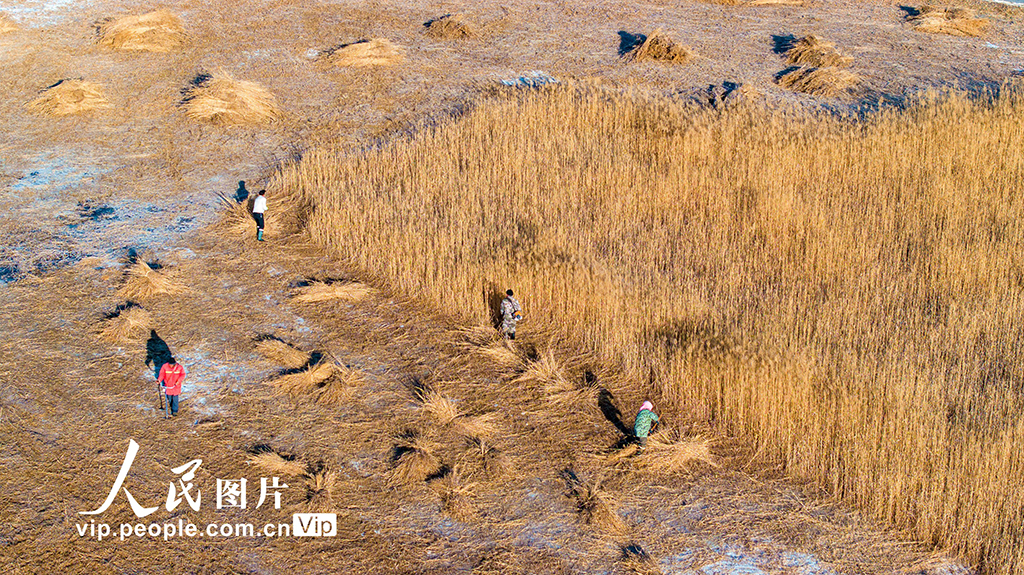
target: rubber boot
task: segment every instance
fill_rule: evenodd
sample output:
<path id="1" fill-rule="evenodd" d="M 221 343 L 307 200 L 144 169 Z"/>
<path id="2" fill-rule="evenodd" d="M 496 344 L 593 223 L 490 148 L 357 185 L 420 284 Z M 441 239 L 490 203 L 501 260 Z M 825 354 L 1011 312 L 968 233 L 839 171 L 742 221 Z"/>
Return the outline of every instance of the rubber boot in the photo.
<path id="1" fill-rule="evenodd" d="M 258 242 L 259 241 L 264 241 L 263 234 L 264 236 L 264 230 L 260 229 L 259 228 L 257 235 Z"/>

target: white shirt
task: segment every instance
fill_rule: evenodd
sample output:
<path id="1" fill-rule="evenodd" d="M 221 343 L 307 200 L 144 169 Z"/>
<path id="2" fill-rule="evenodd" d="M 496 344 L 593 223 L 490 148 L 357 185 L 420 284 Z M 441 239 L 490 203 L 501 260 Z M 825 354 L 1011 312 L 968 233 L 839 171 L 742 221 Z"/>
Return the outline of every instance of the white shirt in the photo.
<path id="1" fill-rule="evenodd" d="M 254 203 L 253 209 L 253 213 L 259 213 L 261 214 L 265 212 L 267 208 L 267 202 L 265 196 L 257 196 Z"/>

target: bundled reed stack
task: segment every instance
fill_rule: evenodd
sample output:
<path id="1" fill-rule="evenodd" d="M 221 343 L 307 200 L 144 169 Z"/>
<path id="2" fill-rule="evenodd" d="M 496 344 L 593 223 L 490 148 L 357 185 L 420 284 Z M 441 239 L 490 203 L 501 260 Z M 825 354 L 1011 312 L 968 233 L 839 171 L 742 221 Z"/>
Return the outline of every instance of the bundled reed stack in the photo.
<path id="1" fill-rule="evenodd" d="M 109 108 L 110 104 L 105 97 L 101 85 L 79 79 L 64 79 L 42 91 L 40 96 L 26 105 L 28 110 L 37 114 L 56 117 L 81 114 L 104 108 Z"/>
<path id="2" fill-rule="evenodd" d="M 183 106 L 188 117 L 192 119 L 217 125 L 239 125 L 265 123 L 276 119 L 281 115 L 275 96 L 260 84 L 236 79 L 223 71 L 219 71 L 212 75 L 200 74 L 186 91 Z"/>
<path id="3" fill-rule="evenodd" d="M 907 17 L 907 22 L 914 31 L 925 33 L 942 34 L 965 37 L 974 37 L 981 36 L 987 28 L 988 21 L 977 17 L 975 11 L 964 8 L 941 8 L 924 4 L 916 14 Z"/>
<path id="4" fill-rule="evenodd" d="M 656 30 L 623 55 L 624 59 L 630 62 L 640 62 L 649 61 L 679 64 L 688 62 L 695 57 L 694 52 L 688 48 L 679 44 L 660 30 Z"/>
<path id="5" fill-rule="evenodd" d="M 465 39 L 473 36 L 473 31 L 462 14 L 448 14 L 428 21 L 424 24 L 427 35 L 435 39 L 448 40 Z"/>
<path id="6" fill-rule="evenodd" d="M 109 19 L 98 26 L 98 44 L 117 50 L 165 53 L 178 49 L 186 42 L 186 35 L 181 20 L 168 10 L 158 10 L 141 15 Z"/>
<path id="7" fill-rule="evenodd" d="M 381 38 L 362 40 L 342 46 L 327 53 L 324 60 L 328 65 L 342 67 L 359 67 L 390 66 L 402 62 L 404 58 L 404 50 L 387 39 Z"/>

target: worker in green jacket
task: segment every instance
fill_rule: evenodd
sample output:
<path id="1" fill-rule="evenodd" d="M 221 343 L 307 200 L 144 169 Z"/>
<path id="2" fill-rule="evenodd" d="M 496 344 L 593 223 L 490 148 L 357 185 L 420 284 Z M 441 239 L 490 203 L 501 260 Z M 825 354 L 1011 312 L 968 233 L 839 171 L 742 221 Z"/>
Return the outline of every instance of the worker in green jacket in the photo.
<path id="1" fill-rule="evenodd" d="M 659 419 L 658 415 L 653 412 L 653 404 L 649 401 L 645 401 L 642 405 L 635 419 L 633 430 L 639 447 L 638 452 L 642 452 L 646 448 L 647 439 L 654 426 L 658 423 Z"/>

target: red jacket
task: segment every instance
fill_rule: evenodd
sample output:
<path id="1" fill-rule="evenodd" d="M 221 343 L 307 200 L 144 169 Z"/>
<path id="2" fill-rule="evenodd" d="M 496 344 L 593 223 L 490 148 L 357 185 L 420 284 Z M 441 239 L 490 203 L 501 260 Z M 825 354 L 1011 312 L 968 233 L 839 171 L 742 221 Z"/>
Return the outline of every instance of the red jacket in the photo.
<path id="1" fill-rule="evenodd" d="M 180 395 L 182 384 L 185 378 L 185 369 L 179 364 L 173 364 L 166 363 L 161 367 L 158 379 L 164 387 L 166 395 Z"/>

